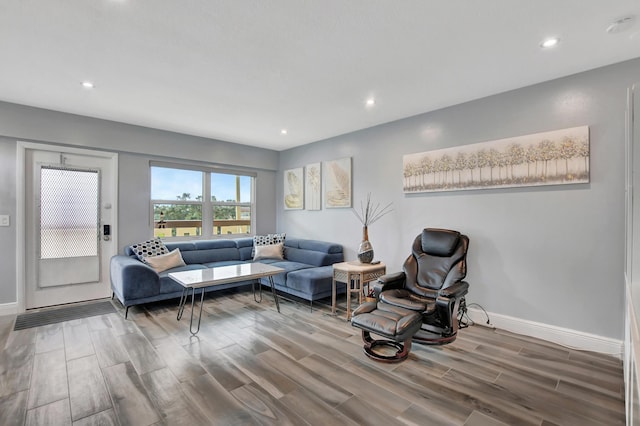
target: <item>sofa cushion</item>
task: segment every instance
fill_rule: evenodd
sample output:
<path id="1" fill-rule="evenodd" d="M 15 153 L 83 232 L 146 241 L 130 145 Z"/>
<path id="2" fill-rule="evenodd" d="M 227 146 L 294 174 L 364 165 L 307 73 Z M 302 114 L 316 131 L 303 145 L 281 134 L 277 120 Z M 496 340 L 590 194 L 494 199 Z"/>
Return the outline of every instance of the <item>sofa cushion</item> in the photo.
<path id="1" fill-rule="evenodd" d="M 311 295 L 325 293 L 332 290 L 333 268 L 332 266 L 325 266 L 323 267 L 317 267 L 298 270 L 290 272 L 287 276 L 286 287 Z"/>
<path id="2" fill-rule="evenodd" d="M 157 272 L 161 272 L 176 267 L 185 266 L 185 263 L 180 253 L 180 249 L 176 249 L 166 254 L 154 256 L 149 256 L 144 258 L 144 262 L 148 264 Z"/>
<path id="3" fill-rule="evenodd" d="M 169 251 L 162 241 L 159 239 L 152 239 L 140 243 L 134 244 L 130 246 L 131 251 L 137 256 L 139 260 L 144 261 L 144 257 L 149 257 L 161 255 L 169 253 Z"/>
<path id="4" fill-rule="evenodd" d="M 308 268 L 312 268 L 312 265 L 297 262 L 285 261 L 281 261 L 269 262 L 272 266 L 283 268 L 286 272 L 274 275 L 274 283 L 281 285 L 285 285 L 286 278 L 288 274 L 292 271 L 294 271 Z"/>

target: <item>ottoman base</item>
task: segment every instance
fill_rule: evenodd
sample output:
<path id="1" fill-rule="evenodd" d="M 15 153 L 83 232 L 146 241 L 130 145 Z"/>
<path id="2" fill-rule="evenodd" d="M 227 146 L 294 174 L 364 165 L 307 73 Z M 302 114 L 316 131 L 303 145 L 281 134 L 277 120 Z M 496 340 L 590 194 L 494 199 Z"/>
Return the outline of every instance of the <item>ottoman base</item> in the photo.
<path id="1" fill-rule="evenodd" d="M 398 362 L 402 361 L 408 357 L 411 347 L 411 338 L 409 338 L 402 343 L 390 340 L 376 340 L 371 337 L 369 331 L 362 330 L 362 338 L 365 343 L 363 349 L 364 353 L 370 358 L 378 361 L 390 363 Z M 391 347 L 397 350 L 394 355 L 385 355 L 375 351 L 374 348 L 379 347 L 380 346 Z"/>

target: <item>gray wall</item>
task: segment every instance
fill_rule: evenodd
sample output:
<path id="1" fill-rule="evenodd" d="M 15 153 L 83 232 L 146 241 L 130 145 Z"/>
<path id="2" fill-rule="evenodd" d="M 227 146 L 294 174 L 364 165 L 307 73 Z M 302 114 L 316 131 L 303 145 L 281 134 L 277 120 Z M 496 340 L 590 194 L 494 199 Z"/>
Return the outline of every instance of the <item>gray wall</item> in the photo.
<path id="1" fill-rule="evenodd" d="M 15 141 L 8 140 L 7 138 L 0 137 L 0 214 L 6 214 L 10 215 L 10 227 L 0 227 L 0 304 L 12 302 L 16 302 L 16 273 L 15 269 L 16 263 L 15 251 L 16 243 L 15 223 L 16 213 L 16 183 L 15 179 L 16 167 L 16 146 Z"/>
<path id="2" fill-rule="evenodd" d="M 368 231 L 377 258 L 385 262 L 390 272 L 400 269 L 415 236 L 425 227 L 440 227 L 460 230 L 470 237 L 468 277 L 471 286 L 468 303 L 476 302 L 491 312 L 617 339 L 623 336 L 624 151 L 626 88 L 640 78 L 640 59 L 509 92 L 322 141 L 302 147 L 281 152 L 278 178 L 278 231 L 294 236 L 304 236 L 343 243 L 349 260 L 353 260 L 361 237 L 361 225 L 349 209 L 310 211 L 283 211 L 283 170 L 319 161 L 352 156 L 354 206 L 369 193 L 380 203 L 393 202 L 394 211 L 372 226 Z M 591 183 L 579 185 L 404 195 L 402 191 L 402 155 L 571 127 L 590 125 L 591 159 Z"/>
<path id="3" fill-rule="evenodd" d="M 11 227 L 0 227 L 0 304 L 16 302 L 16 179 L 23 179 L 16 175 L 16 148 L 18 140 L 31 141 L 119 152 L 119 228 L 117 232 L 120 249 L 128 244 L 152 236 L 152 231 L 149 222 L 149 160 L 196 162 L 200 164 L 223 165 L 257 172 L 257 214 L 256 233 L 274 232 L 276 227 L 275 179 L 278 162 L 278 152 L 225 142 L 152 129 L 36 108 L 0 102 L 0 214 L 11 214 Z"/>

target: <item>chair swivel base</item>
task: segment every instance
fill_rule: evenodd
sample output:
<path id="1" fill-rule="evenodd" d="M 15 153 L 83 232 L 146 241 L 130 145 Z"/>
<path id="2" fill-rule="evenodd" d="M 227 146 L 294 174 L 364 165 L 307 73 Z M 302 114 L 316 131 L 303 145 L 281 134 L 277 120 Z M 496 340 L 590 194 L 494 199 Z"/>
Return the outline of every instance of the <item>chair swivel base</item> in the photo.
<path id="1" fill-rule="evenodd" d="M 402 343 L 390 340 L 376 340 L 371 337 L 369 331 L 362 330 L 362 338 L 365 343 L 363 349 L 364 353 L 370 358 L 378 361 L 390 363 L 398 362 L 402 361 L 408 357 L 411 347 L 411 337 L 406 340 Z M 376 351 L 375 348 L 380 346 L 389 347 L 396 349 L 396 353 L 392 355 L 385 355 Z"/>
<path id="2" fill-rule="evenodd" d="M 457 337 L 457 333 L 445 336 L 439 333 L 429 331 L 424 329 L 419 329 L 413 337 L 413 342 L 426 345 L 442 345 L 450 343 L 454 341 Z"/>

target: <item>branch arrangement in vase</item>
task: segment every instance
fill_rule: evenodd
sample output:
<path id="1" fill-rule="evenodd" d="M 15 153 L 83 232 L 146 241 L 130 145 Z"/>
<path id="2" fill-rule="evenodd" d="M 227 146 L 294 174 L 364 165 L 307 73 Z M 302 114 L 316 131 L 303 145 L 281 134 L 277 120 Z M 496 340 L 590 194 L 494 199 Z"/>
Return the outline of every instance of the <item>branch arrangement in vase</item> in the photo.
<path id="1" fill-rule="evenodd" d="M 367 227 L 374 223 L 385 215 L 394 210 L 391 209 L 392 203 L 387 204 L 382 209 L 380 203 L 372 204 L 371 193 L 367 193 L 366 205 L 361 200 L 360 205 L 360 213 L 354 207 L 352 210 L 356 217 L 357 217 L 364 227 Z"/>

